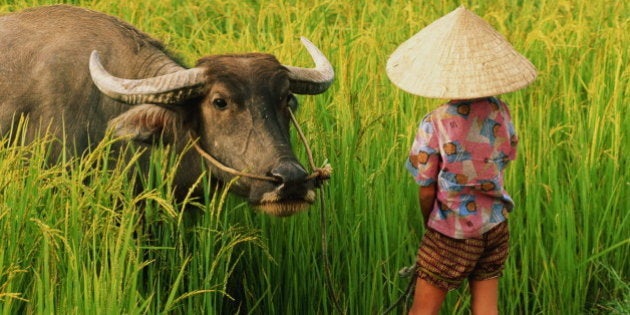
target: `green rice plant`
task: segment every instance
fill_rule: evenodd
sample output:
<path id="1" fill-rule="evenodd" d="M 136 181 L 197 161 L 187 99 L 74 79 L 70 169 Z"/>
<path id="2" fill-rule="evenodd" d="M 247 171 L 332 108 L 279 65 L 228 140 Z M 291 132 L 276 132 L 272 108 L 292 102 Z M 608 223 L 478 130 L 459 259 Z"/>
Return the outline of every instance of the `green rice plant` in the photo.
<path id="1" fill-rule="evenodd" d="M 0 225 L 2 232 L 0 262 L 0 311 L 4 314 L 30 313 L 133 314 L 162 312 L 171 313 L 181 312 L 188 299 L 202 302 L 193 309 L 213 309 L 222 303 L 226 283 L 238 255 L 233 250 L 239 243 L 258 242 L 257 232 L 224 223 L 221 212 L 226 192 L 219 190 L 213 195 L 208 194 L 205 201 L 191 199 L 180 203 L 174 200 L 170 186 L 177 156 L 165 148 L 150 156 L 152 168 L 148 175 L 137 171 L 136 165 L 143 151 L 115 152 L 116 139 L 104 141 L 82 157 L 48 165 L 47 154 L 54 140 L 45 137 L 30 143 L 20 141 L 12 144 L 4 139 L 0 167 L 3 181 L 0 191 L 2 210 Z M 200 226 L 186 222 L 189 213 L 180 209 L 195 206 L 196 211 L 208 212 Z M 143 177 L 144 184 L 140 193 L 134 182 Z M 198 242 L 204 250 L 204 257 L 194 251 Z"/>
<path id="2" fill-rule="evenodd" d="M 271 314 L 379 314 L 404 292 L 409 280 L 398 278 L 398 270 L 413 263 L 423 230 L 415 186 L 403 166 L 417 124 L 424 114 L 442 102 L 409 95 L 393 86 L 385 74 L 385 62 L 396 46 L 422 28 L 462 3 L 448 0 L 431 2 L 387 1 L 180 1 L 156 0 L 139 3 L 87 0 L 70 2 L 121 17 L 163 41 L 190 65 L 203 54 L 262 51 L 274 53 L 284 64 L 309 65 L 310 60 L 298 41 L 299 35 L 311 39 L 332 60 L 337 80 L 327 93 L 314 97 L 300 97 L 299 121 L 314 152 L 316 164 L 331 163 L 334 177 L 323 188 L 325 207 L 319 202 L 308 211 L 285 219 L 272 218 L 250 210 L 241 199 L 210 189 L 216 185 L 203 176 L 199 181 L 207 193 L 203 198 L 177 202 L 172 195 L 168 163 L 177 164 L 177 155 L 165 149 L 155 156 L 150 174 L 134 174 L 136 153 L 130 159 L 102 158 L 112 153 L 108 142 L 82 157 L 48 167 L 44 161 L 51 139 L 20 145 L 8 145 L 0 151 L 0 313 L 232 313 Z M 630 218 L 628 143 L 630 125 L 627 102 L 629 93 L 628 47 L 629 5 L 626 1 L 464 1 L 465 5 L 486 19 L 538 67 L 539 77 L 529 88 L 502 96 L 509 103 L 520 137 L 519 156 L 507 171 L 506 184 L 517 205 L 510 218 L 511 252 L 501 284 L 500 307 L 504 314 L 624 314 L 629 312 Z M 442 314 L 467 314 L 470 303 L 466 286 L 448 295 Z M 0 1 L 0 13 L 57 1 Z M 293 134 L 297 155 L 306 162 L 306 152 Z M 145 182 L 146 189 L 136 192 L 131 182 Z M 393 313 L 404 312 L 402 304 Z"/>

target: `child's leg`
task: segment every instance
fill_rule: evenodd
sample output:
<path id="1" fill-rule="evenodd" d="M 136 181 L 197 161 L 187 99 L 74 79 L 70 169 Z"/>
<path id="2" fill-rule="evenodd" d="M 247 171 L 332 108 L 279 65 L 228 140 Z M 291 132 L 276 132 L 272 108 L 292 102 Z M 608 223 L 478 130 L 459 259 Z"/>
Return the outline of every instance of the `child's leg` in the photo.
<path id="1" fill-rule="evenodd" d="M 479 256 L 483 250 L 481 239 L 455 239 L 445 236 L 434 230 L 427 228 L 418 251 L 416 270 L 417 279 L 413 303 L 409 314 L 438 314 L 448 291 L 459 287 L 476 265 Z M 458 259 L 464 256 L 468 259 Z"/>
<path id="2" fill-rule="evenodd" d="M 424 279 L 418 278 L 416 284 L 413 303 L 409 313 L 411 315 L 437 315 L 446 296 L 447 291 L 439 288 L 431 284 Z"/>
<path id="3" fill-rule="evenodd" d="M 475 269 L 469 277 L 469 281 L 472 298 L 471 306 L 473 314 L 498 314 L 498 296 L 499 278 L 502 274 L 509 251 L 509 228 L 506 220 L 483 235 L 484 239 L 487 241 L 486 248 Z"/>
<path id="4" fill-rule="evenodd" d="M 471 306 L 473 315 L 484 315 L 488 314 L 491 315 L 498 314 L 498 290 L 499 278 L 491 278 L 493 279 L 484 280 L 470 281 L 470 287 L 472 298 Z"/>

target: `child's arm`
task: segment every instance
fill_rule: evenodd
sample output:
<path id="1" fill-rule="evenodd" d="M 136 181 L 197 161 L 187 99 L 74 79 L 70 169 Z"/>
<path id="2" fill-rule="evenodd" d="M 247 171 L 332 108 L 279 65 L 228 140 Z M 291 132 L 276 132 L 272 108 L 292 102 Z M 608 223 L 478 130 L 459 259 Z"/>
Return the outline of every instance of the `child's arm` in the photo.
<path id="1" fill-rule="evenodd" d="M 425 227 L 427 226 L 430 214 L 433 208 L 436 196 L 436 183 L 433 183 L 428 186 L 419 186 L 419 201 L 424 221 Z"/>

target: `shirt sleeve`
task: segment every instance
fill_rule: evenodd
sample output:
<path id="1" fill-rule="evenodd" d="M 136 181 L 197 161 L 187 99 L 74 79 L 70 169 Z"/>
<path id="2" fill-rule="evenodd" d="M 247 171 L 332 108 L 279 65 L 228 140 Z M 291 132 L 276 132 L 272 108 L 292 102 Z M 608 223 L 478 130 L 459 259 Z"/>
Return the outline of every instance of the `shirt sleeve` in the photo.
<path id="1" fill-rule="evenodd" d="M 406 167 L 418 185 L 423 186 L 427 186 L 436 182 L 439 171 L 440 161 L 439 148 L 439 144 L 431 114 L 428 114 L 420 123 L 406 163 Z"/>
<path id="2" fill-rule="evenodd" d="M 512 161 L 516 159 L 517 152 L 517 148 L 519 140 L 518 135 L 514 126 L 509 108 L 508 109 L 507 103 L 501 101 L 504 109 L 506 113 L 507 121 L 507 127 L 510 139 L 510 147 L 511 149 L 508 155 L 508 159 Z"/>

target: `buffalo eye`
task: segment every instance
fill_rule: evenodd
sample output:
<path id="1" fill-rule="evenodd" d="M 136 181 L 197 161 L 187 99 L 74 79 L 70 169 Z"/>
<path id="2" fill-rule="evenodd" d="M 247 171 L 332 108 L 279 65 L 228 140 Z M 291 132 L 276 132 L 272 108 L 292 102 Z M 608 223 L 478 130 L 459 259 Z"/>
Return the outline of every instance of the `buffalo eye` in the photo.
<path id="1" fill-rule="evenodd" d="M 292 94 L 288 94 L 287 97 L 287 105 L 294 111 L 296 111 L 298 107 L 298 102 L 296 97 Z"/>
<path id="2" fill-rule="evenodd" d="M 221 98 L 218 98 L 214 99 L 213 102 L 212 102 L 214 106 L 219 109 L 224 109 L 226 108 L 228 104 L 226 100 Z"/>

